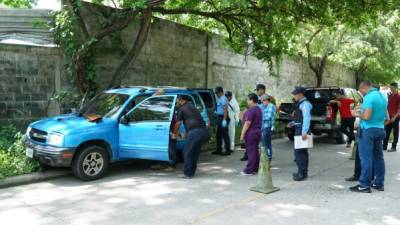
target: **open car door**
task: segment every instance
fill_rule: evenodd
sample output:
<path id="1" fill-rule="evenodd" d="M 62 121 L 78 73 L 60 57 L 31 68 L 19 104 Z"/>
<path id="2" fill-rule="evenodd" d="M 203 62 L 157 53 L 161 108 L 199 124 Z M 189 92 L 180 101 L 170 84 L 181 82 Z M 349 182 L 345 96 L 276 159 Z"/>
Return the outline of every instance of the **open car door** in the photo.
<path id="1" fill-rule="evenodd" d="M 173 113 L 176 101 L 176 95 L 152 96 L 143 101 L 124 116 L 119 125 L 119 132 L 120 158 L 131 158 L 155 160 L 165 161 L 169 161 L 168 150 L 169 136 Z"/>

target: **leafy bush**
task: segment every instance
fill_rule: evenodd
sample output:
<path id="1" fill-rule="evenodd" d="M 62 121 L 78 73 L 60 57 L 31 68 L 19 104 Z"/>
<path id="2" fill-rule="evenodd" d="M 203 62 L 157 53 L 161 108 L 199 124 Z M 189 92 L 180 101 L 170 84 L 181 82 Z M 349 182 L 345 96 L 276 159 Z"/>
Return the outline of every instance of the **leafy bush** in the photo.
<path id="1" fill-rule="evenodd" d="M 6 177 L 19 175 L 29 173 L 40 170 L 40 166 L 38 162 L 30 159 L 26 158 L 25 153 L 25 149 L 22 143 L 22 135 L 15 127 L 10 125 L 11 126 L 4 126 L 0 127 L 0 180 Z"/>

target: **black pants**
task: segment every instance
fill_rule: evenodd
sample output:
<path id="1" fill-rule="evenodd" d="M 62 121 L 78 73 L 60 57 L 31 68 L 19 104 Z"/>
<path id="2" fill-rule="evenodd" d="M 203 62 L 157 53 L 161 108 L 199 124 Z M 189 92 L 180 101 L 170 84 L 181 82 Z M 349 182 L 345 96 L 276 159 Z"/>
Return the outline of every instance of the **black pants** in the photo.
<path id="1" fill-rule="evenodd" d="M 354 131 L 354 126 L 355 118 L 353 117 L 349 118 L 345 118 L 341 119 L 341 126 L 340 128 L 343 134 L 344 133 L 348 138 L 348 139 L 347 143 L 350 144 L 355 140 Z"/>
<path id="2" fill-rule="evenodd" d="M 209 132 L 207 128 L 195 128 L 197 129 L 190 130 L 187 135 L 187 141 L 183 150 L 184 162 L 184 173 L 186 176 L 193 177 L 195 174 L 197 167 L 197 163 L 201 150 L 201 145 L 209 140 Z"/>
<path id="3" fill-rule="evenodd" d="M 308 176 L 308 172 L 309 156 L 308 149 L 295 149 L 295 158 L 298 169 L 298 173 L 299 175 Z"/>
<path id="4" fill-rule="evenodd" d="M 389 124 L 385 126 L 386 136 L 386 137 L 383 144 L 384 149 L 386 149 L 388 145 L 389 138 L 393 128 L 393 137 L 392 148 L 396 148 L 399 136 L 399 118 L 397 118 L 394 122 Z"/>
<path id="5" fill-rule="evenodd" d="M 217 129 L 216 133 L 217 147 L 217 152 L 222 152 L 222 141 L 224 141 L 226 152 L 229 152 L 231 148 L 230 147 L 230 142 L 228 125 L 230 121 L 227 118 L 227 126 L 224 128 L 222 125 L 223 120 L 223 116 L 218 116 L 217 119 Z"/>

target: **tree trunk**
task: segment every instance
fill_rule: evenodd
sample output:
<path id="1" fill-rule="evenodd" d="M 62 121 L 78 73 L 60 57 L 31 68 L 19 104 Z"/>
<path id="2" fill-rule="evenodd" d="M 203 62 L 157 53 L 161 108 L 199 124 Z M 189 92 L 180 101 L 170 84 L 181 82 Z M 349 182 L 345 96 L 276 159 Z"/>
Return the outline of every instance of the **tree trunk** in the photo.
<path id="1" fill-rule="evenodd" d="M 323 78 L 323 72 L 325 71 L 321 70 L 323 71 L 318 70 L 318 72 L 315 72 L 317 83 L 316 82 L 316 87 L 320 87 L 322 86 Z"/>
<path id="2" fill-rule="evenodd" d="M 128 69 L 131 64 L 136 60 L 139 55 L 142 48 L 147 39 L 151 24 L 152 10 L 151 8 L 147 8 L 143 10 L 142 15 L 141 25 L 136 37 L 136 38 L 131 48 L 127 54 L 126 55 L 123 61 L 121 62 L 109 83 L 108 88 L 111 88 L 120 85 L 123 79 L 127 74 Z"/>

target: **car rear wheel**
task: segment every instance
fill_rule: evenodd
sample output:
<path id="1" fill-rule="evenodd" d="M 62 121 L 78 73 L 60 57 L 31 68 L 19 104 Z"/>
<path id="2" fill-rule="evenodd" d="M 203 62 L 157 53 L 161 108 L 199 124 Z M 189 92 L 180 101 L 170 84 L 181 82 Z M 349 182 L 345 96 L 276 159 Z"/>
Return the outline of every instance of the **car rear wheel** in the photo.
<path id="1" fill-rule="evenodd" d="M 109 161 L 107 151 L 103 147 L 94 145 L 95 146 L 90 146 L 85 148 L 81 151 L 78 154 L 73 160 L 72 169 L 73 172 L 76 177 L 84 181 L 88 181 L 95 180 L 100 178 L 104 175 L 107 170 L 109 165 Z"/>

